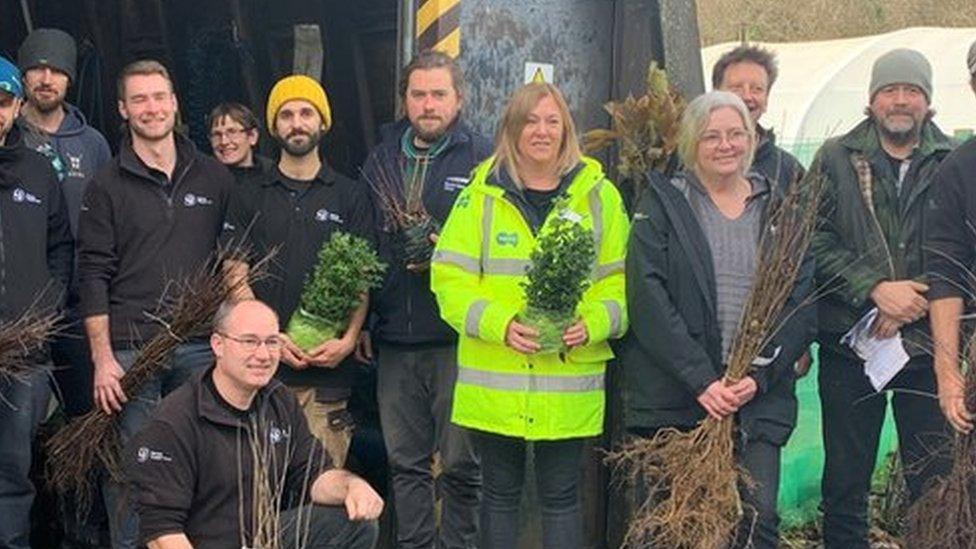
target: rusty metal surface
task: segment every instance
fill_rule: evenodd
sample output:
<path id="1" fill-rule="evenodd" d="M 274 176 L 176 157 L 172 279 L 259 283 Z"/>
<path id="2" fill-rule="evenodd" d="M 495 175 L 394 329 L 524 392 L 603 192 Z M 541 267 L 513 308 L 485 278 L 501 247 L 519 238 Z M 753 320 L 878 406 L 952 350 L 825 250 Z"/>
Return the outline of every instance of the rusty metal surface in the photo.
<path id="1" fill-rule="evenodd" d="M 701 47 L 697 21 L 696 3 L 692 0 L 659 0 L 660 21 L 664 52 L 664 67 L 668 72 L 674 85 L 689 99 L 704 92 L 704 88 L 700 48 Z"/>
<path id="2" fill-rule="evenodd" d="M 493 135 L 502 110 L 509 96 L 524 80 L 524 63 L 528 61 L 550 63 L 555 66 L 554 82 L 565 95 L 580 131 L 605 124 L 607 120 L 601 106 L 609 97 L 611 74 L 612 24 L 612 2 L 592 0 L 493 0 L 464 3 L 461 15 L 461 63 L 469 83 L 465 116 L 470 124 L 487 135 Z"/>

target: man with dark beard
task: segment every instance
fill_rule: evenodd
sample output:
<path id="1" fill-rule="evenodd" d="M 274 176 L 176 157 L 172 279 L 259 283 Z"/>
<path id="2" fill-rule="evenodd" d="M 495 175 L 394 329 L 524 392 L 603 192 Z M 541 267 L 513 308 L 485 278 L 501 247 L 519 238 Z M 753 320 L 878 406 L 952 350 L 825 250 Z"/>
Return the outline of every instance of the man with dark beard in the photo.
<path id="1" fill-rule="evenodd" d="M 457 333 L 442 320 L 430 284 L 430 270 L 423 265 L 407 265 L 401 252 L 404 232 L 386 211 L 377 211 L 382 255 L 389 268 L 382 288 L 373 294 L 372 314 L 376 321 L 370 334 L 377 344 L 379 410 L 396 503 L 397 547 L 408 549 L 439 547 L 449 549 L 474 547 L 478 522 L 476 517 L 481 483 L 479 464 L 465 430 L 449 422 L 457 371 Z M 426 51 L 416 56 L 404 69 L 399 89 L 406 117 L 383 130 L 383 141 L 371 153 L 363 169 L 363 188 L 371 183 L 376 193 L 392 191 L 401 197 L 411 185 L 418 185 L 424 211 L 434 220 L 433 230 L 445 221 L 460 191 L 467 185 L 472 169 L 491 153 L 491 142 L 464 125 L 461 114 L 464 96 L 464 75 L 452 57 L 440 52 Z M 440 452 L 439 490 L 435 490 L 432 462 L 435 452 Z M 371 360 L 373 352 L 370 337 L 364 337 L 360 355 Z M 435 493 L 442 493 L 441 521 L 435 520 Z M 382 197 L 374 195 L 374 203 L 383 204 Z M 437 234 L 423 235 L 435 240 Z"/>
<path id="2" fill-rule="evenodd" d="M 78 233 L 79 307 L 89 341 L 94 369 L 94 402 L 107 414 L 116 415 L 123 445 L 145 424 L 159 400 L 200 369 L 204 369 L 213 361 L 209 345 L 204 338 L 181 342 L 161 372 L 147 381 L 139 394 L 124 394 L 120 380 L 134 363 L 143 344 L 163 328 L 151 313 L 156 312 L 170 285 L 203 267 L 216 247 L 233 183 L 232 175 L 218 162 L 198 152 L 190 139 L 174 132 L 178 102 L 168 70 L 156 60 L 140 60 L 125 66 L 118 79 L 118 109 L 128 128 L 118 155 L 91 179 L 81 204 Z M 113 549 L 137 546 L 138 521 L 121 484 L 107 479 L 104 490 Z"/>
<path id="3" fill-rule="evenodd" d="M 61 29 L 41 28 L 31 32 L 18 50 L 18 64 L 24 75 L 25 100 L 18 123 L 23 126 L 25 143 L 50 159 L 61 180 L 73 236 L 77 238 L 77 229 L 81 200 L 89 180 L 99 168 L 111 159 L 110 147 L 102 134 L 90 126 L 79 109 L 66 102 L 67 91 L 76 78 L 76 47 L 74 39 Z M 54 372 L 63 406 L 70 418 L 89 412 L 92 406 L 90 353 L 75 312 L 78 301 L 77 284 L 72 284 L 68 296 L 70 331 L 52 344 L 52 353 L 56 368 Z"/>
<path id="4" fill-rule="evenodd" d="M 872 67 L 867 118 L 847 134 L 827 141 L 818 153 L 808 176 L 826 178 L 819 225 L 811 247 L 816 259 L 817 285 L 827 290 L 819 303 L 819 340 L 821 344 L 819 380 L 826 464 L 822 484 L 823 529 L 826 548 L 868 548 L 867 498 L 888 396 L 874 390 L 864 370 L 864 362 L 840 340 L 870 310 L 878 309 L 871 330 L 878 340 L 900 335 L 910 360 L 881 390 L 891 391 L 899 439 L 899 450 L 911 501 L 919 497 L 927 480 L 946 471 L 948 463 L 938 452 L 948 430 L 935 395 L 936 389 L 927 319 L 924 225 L 932 185 L 941 162 L 951 151 L 952 143 L 931 120 L 932 68 L 921 53 L 908 49 L 896 49 L 881 56 Z"/>
<path id="5" fill-rule="evenodd" d="M 224 228 L 224 238 L 248 241 L 256 258 L 274 249 L 278 250 L 269 277 L 242 292 L 241 298 L 255 296 L 273 307 L 285 327 L 297 308 L 305 281 L 316 265 L 318 251 L 335 231 L 354 234 L 374 242 L 371 207 L 365 188 L 335 171 L 322 160 L 318 148 L 320 141 L 332 125 L 331 111 L 325 91 L 318 82 L 305 75 L 294 75 L 279 80 L 269 95 L 266 114 L 269 133 L 282 148 L 278 165 L 255 184 L 237 187 Z M 346 332 L 309 350 L 300 349 L 283 333 L 282 359 L 288 367 L 279 369 L 278 377 L 294 390 L 305 413 L 312 433 L 322 441 L 333 463 L 340 467 L 344 464 L 351 440 L 352 423 L 346 407 L 353 383 L 354 365 L 346 358 L 353 351 L 366 315 L 368 299 L 351 315 Z M 234 277 L 246 274 L 247 264 L 235 263 L 228 266 L 228 275 Z"/>

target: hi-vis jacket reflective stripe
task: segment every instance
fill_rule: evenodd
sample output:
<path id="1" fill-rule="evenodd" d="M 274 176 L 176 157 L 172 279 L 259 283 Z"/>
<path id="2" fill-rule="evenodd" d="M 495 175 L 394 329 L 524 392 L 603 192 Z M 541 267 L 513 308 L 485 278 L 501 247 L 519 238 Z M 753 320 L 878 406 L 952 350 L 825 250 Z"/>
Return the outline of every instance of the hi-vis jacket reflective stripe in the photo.
<path id="1" fill-rule="evenodd" d="M 584 295 L 576 311 L 587 327 L 590 342 L 561 356 L 557 353 L 526 355 L 515 351 L 503 343 L 508 324 L 525 305 L 524 289 L 520 286 L 537 239 L 520 211 L 501 186 L 490 182 L 493 157 L 476 168 L 470 185 L 460 194 L 440 235 L 431 266 L 432 285 L 443 318 L 460 333 L 458 352 L 459 373 L 455 389 L 452 421 L 461 426 L 531 440 L 550 440 L 599 435 L 603 425 L 605 364 L 613 355 L 606 339 L 621 336 L 627 327 L 623 266 L 629 225 L 621 198 L 597 161 L 587 158 L 566 190 L 568 201 L 566 209 L 553 208 L 539 232 L 545 231 L 553 216 L 566 215 L 578 216 L 582 225 L 593 231 L 598 253 L 591 275 L 593 283 Z"/>

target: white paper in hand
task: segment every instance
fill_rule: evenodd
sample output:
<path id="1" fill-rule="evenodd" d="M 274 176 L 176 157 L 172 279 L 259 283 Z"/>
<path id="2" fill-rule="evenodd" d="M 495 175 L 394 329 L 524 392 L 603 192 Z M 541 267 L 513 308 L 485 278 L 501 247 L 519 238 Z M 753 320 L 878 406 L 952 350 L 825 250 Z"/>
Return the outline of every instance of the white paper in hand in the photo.
<path id="1" fill-rule="evenodd" d="M 873 308 L 852 327 L 841 339 L 841 343 L 850 346 L 855 353 L 864 361 L 865 372 L 875 390 L 880 390 L 902 370 L 910 358 L 904 348 L 900 331 L 895 336 L 885 339 L 875 338 L 871 333 L 871 329 L 878 315 L 878 308 Z"/>

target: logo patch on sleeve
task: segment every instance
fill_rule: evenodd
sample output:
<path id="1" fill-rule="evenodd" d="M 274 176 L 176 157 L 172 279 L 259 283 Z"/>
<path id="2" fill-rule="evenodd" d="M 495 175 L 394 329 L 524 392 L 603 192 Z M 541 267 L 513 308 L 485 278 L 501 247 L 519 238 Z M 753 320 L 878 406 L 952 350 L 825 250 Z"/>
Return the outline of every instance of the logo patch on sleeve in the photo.
<path id="1" fill-rule="evenodd" d="M 148 461 L 169 462 L 173 461 L 171 456 L 166 455 L 163 451 L 153 450 L 145 446 L 141 446 L 137 452 L 137 463 L 144 463 Z"/>

